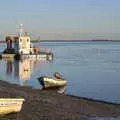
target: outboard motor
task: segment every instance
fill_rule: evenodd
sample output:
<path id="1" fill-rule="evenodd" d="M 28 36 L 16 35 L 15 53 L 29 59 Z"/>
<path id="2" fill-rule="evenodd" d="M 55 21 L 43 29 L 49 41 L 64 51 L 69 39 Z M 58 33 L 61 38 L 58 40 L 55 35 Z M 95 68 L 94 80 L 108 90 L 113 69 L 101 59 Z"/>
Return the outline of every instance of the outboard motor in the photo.
<path id="1" fill-rule="evenodd" d="M 56 72 L 52 75 L 56 78 L 59 79 L 61 79 L 61 77 L 60 73 Z"/>

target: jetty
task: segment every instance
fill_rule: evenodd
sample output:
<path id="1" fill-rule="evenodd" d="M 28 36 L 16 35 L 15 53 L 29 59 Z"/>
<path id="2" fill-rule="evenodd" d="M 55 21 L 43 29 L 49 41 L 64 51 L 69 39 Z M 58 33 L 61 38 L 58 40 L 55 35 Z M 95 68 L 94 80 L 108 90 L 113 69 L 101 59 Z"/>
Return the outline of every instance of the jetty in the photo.
<path id="1" fill-rule="evenodd" d="M 20 30 L 19 29 L 20 33 L 19 32 L 18 36 L 6 36 L 6 38 L 5 39 L 7 48 L 0 54 L 0 58 L 4 59 L 7 58 L 14 58 L 18 60 L 25 58 L 34 59 L 38 60 L 41 59 L 45 59 L 49 60 L 53 59 L 53 53 L 50 51 L 45 51 L 45 49 L 42 50 L 32 46 L 30 38 L 31 37 L 27 35 L 27 32 L 23 32 L 22 24 L 21 23 Z"/>

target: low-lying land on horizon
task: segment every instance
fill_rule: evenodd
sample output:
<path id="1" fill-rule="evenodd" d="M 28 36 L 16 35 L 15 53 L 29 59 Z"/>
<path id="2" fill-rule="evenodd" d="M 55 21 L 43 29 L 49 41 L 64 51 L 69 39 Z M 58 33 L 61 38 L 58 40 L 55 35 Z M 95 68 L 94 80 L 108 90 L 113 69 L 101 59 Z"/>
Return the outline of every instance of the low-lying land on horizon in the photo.
<path id="1" fill-rule="evenodd" d="M 31 40 L 32 43 L 36 43 L 39 42 L 37 43 L 42 42 L 120 42 L 120 40 Z M 3 40 L 0 40 L 0 43 L 5 43 L 7 41 Z"/>

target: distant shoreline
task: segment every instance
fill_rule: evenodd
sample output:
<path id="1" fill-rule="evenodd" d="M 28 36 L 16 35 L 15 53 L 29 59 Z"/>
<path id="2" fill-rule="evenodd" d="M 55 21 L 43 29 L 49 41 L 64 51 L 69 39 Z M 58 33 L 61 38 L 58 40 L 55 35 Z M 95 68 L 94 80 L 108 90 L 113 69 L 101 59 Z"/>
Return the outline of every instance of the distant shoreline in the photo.
<path id="1" fill-rule="evenodd" d="M 57 43 L 62 42 L 120 42 L 120 40 L 31 40 L 32 43 L 47 42 L 59 42 Z M 6 41 L 2 40 L 0 40 L 0 43 L 6 43 Z"/>

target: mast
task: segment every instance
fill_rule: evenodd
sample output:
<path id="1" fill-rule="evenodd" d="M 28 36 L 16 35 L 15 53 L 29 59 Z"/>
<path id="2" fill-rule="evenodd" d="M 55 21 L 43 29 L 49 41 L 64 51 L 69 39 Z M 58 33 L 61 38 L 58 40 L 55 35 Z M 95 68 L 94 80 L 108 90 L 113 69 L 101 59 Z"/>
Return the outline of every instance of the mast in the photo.
<path id="1" fill-rule="evenodd" d="M 19 32 L 19 36 L 23 36 L 23 24 L 20 24 Z"/>

